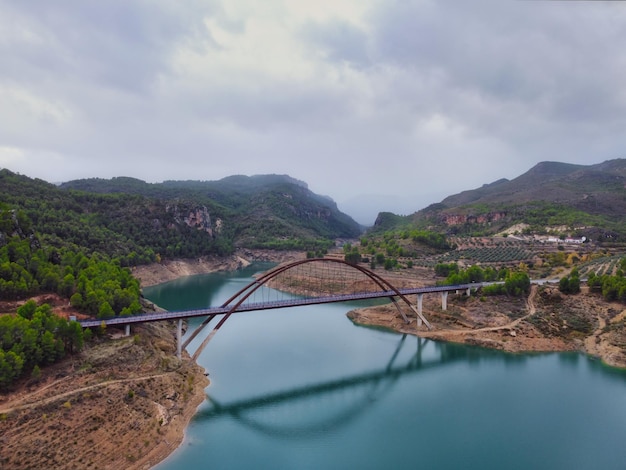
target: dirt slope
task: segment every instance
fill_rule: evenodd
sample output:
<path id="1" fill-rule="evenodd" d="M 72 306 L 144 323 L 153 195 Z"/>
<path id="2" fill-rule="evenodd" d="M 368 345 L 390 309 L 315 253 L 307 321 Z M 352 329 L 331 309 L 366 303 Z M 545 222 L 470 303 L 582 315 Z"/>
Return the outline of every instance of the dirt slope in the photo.
<path id="1" fill-rule="evenodd" d="M 204 370 L 188 359 L 178 360 L 175 356 L 175 341 L 172 326 L 161 322 L 135 328 L 132 336 L 118 338 L 91 346 L 79 354 L 43 371 L 43 376 L 37 381 L 31 380 L 18 385 L 14 393 L 0 396 L 0 466 L 3 470 L 31 468 L 79 469 L 130 469 L 149 468 L 164 458 L 180 444 L 184 435 L 184 429 L 205 396 L 204 390 L 208 383 Z"/>

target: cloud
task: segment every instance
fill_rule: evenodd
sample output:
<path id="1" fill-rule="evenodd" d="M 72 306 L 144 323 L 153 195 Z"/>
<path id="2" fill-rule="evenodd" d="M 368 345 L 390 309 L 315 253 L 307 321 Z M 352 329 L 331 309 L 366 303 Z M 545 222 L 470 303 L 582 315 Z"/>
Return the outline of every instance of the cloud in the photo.
<path id="1" fill-rule="evenodd" d="M 373 194 L 384 204 L 396 200 L 388 210 L 407 214 L 456 192 L 506 177 L 513 178 L 544 159 L 589 164 L 622 156 L 625 145 L 626 91 L 621 82 L 626 73 L 626 10 L 617 2 L 549 2 L 477 0 L 473 2 L 416 0 L 319 2 L 230 0 L 152 1 L 67 1 L 53 4 L 41 0 L 29 2 L 5 2 L 0 5 L 0 164 L 30 176 L 56 181 L 82 177 L 130 175 L 152 181 L 171 179 L 216 179 L 233 174 L 287 173 L 308 183 L 312 190 L 326 194 L 373 222 L 379 207 L 369 202 Z"/>
<path id="2" fill-rule="evenodd" d="M 135 1 L 113 0 L 105 2 L 73 0 L 54 4 L 43 0 L 28 2 L 17 2 L 4 7 L 9 16 L 5 22 L 14 24 L 7 35 L 12 35 L 11 48 L 17 48 L 26 54 L 9 54 L 15 65 L 16 78 L 22 80 L 27 76 L 35 83 L 42 83 L 50 79 L 66 78 L 72 81 L 87 81 L 96 86 L 121 90 L 133 93 L 142 93 L 148 91 L 160 74 L 169 72 L 170 67 L 169 58 L 176 48 L 200 39 L 207 34 L 203 21 L 204 15 L 212 13 L 211 2 L 190 1 L 176 6 L 166 1 Z"/>
<path id="3" fill-rule="evenodd" d="M 608 98 L 619 88 L 619 77 L 624 75 L 624 54 L 620 44 L 625 34 L 623 26 L 626 12 L 623 8 L 591 2 L 507 2 L 479 1 L 470 3 L 454 2 L 402 2 L 382 9 L 376 34 L 377 63 L 388 63 L 401 70 L 410 70 L 414 79 L 429 82 L 435 76 L 438 82 L 429 86 L 427 91 L 438 100 L 441 111 L 471 124 L 474 130 L 522 141 L 539 128 L 547 125 L 567 126 L 583 122 L 589 124 L 598 119 L 611 120 L 624 115 L 626 101 Z"/>

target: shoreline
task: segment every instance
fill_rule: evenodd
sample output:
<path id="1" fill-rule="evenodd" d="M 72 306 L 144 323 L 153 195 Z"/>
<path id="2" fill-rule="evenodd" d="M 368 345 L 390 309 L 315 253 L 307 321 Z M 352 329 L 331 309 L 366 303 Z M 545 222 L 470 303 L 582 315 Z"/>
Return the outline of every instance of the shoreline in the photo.
<path id="1" fill-rule="evenodd" d="M 535 285 L 527 299 L 486 299 L 459 297 L 448 304 L 448 311 L 443 312 L 436 301 L 425 302 L 424 313 L 433 326 L 433 330 L 427 330 L 425 326 L 417 327 L 415 318 L 407 325 L 395 313 L 395 309 L 389 306 L 366 307 L 348 312 L 348 316 L 356 325 L 375 326 L 428 339 L 482 347 L 517 354 L 548 352 L 567 352 L 578 351 L 600 360 L 606 366 L 626 370 L 626 350 L 623 346 L 626 340 L 626 306 L 605 301 L 592 294 L 583 293 L 572 296 L 561 295 L 556 288 L 539 288 Z M 586 334 L 569 326 L 567 321 L 584 323 L 589 326 Z"/>
<path id="2" fill-rule="evenodd" d="M 155 447 L 140 461 L 138 461 L 136 466 L 128 466 L 129 469 L 135 468 L 140 469 L 152 468 L 162 463 L 173 454 L 176 450 L 180 448 L 184 441 L 186 436 L 187 429 L 198 409 L 206 399 L 206 390 L 210 385 L 210 380 L 206 377 L 204 368 L 200 368 L 204 371 L 200 375 L 206 380 L 199 384 L 187 405 L 185 406 L 181 415 L 175 417 L 181 419 L 173 420 L 168 424 L 173 426 L 168 435 L 171 439 L 164 439 L 165 445 Z M 187 360 L 192 360 L 188 357 Z"/>
<path id="3" fill-rule="evenodd" d="M 281 263 L 305 258 L 305 254 L 298 251 L 282 251 L 237 249 L 233 255 L 226 257 L 209 256 L 191 260 L 178 259 L 174 260 L 166 260 L 160 263 L 137 266 L 131 269 L 133 276 L 140 280 L 141 287 L 149 287 L 178 279 L 186 276 L 238 270 L 248 266 L 254 262 L 272 262 Z"/>

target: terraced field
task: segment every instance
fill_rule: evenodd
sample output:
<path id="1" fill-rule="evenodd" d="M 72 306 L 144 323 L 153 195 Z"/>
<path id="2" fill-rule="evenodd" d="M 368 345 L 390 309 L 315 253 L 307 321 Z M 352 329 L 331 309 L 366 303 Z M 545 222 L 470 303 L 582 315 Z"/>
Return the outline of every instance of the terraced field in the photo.
<path id="1" fill-rule="evenodd" d="M 480 247 L 457 250 L 447 253 L 440 257 L 441 262 L 453 262 L 463 260 L 484 264 L 489 263 L 502 264 L 506 264 L 514 262 L 530 261 L 534 256 L 532 252 L 521 247 L 507 246 L 496 246 L 494 247 Z"/>
<path id="2" fill-rule="evenodd" d="M 583 263 L 578 267 L 581 277 L 585 277 L 593 272 L 597 275 L 612 275 L 616 274 L 619 263 L 623 256 L 624 255 L 614 255 L 594 259 L 590 261 Z"/>

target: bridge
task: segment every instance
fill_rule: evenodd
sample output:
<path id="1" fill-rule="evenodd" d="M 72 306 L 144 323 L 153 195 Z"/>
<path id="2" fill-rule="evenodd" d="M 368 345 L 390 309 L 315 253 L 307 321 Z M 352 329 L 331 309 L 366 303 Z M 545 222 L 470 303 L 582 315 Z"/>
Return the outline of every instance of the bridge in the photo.
<path id="1" fill-rule="evenodd" d="M 353 264 L 334 258 L 313 258 L 297 261 L 276 267 L 255 279 L 219 306 L 190 310 L 140 314 L 131 316 L 121 316 L 103 319 L 78 320 L 82 327 L 125 326 L 128 336 L 131 324 L 169 320 L 178 321 L 177 334 L 177 356 L 181 357 L 182 351 L 215 317 L 222 317 L 192 356 L 195 361 L 208 343 L 230 316 L 236 313 L 320 304 L 383 298 L 389 298 L 395 306 L 398 313 L 407 324 L 411 322 L 405 311 L 415 314 L 417 327 L 424 325 L 429 329 L 433 328 L 423 314 L 422 301 L 423 295 L 437 293 L 441 295 L 442 310 L 447 310 L 447 299 L 449 292 L 458 292 L 465 291 L 469 296 L 472 290 L 492 283 L 479 283 L 445 286 L 398 288 L 376 273 L 362 266 Z M 195 317 L 206 317 L 199 327 L 183 342 L 182 337 L 182 320 Z M 416 306 L 407 298 L 411 295 L 417 295 Z"/>

